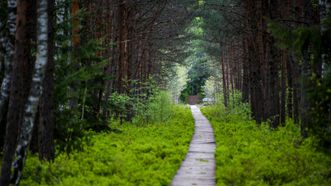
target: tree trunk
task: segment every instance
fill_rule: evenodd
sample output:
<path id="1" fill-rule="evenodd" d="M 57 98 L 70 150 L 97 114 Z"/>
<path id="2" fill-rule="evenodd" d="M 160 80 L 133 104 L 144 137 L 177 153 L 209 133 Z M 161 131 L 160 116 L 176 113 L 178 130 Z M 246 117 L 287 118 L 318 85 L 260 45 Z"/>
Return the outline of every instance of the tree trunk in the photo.
<path id="1" fill-rule="evenodd" d="M 282 51 L 282 60 L 281 67 L 282 65 L 281 72 L 281 94 L 280 117 L 280 122 L 281 124 L 285 124 L 286 116 L 286 88 L 287 90 L 286 81 L 287 76 L 286 73 L 286 66 L 288 59 L 288 53 L 284 51 Z"/>
<path id="2" fill-rule="evenodd" d="M 110 55 L 108 59 L 108 64 L 105 71 L 105 75 L 109 77 L 105 80 L 104 93 L 105 94 L 102 100 L 102 115 L 104 119 L 108 119 L 109 117 L 109 111 L 108 104 L 109 98 L 113 90 L 113 77 L 111 80 L 110 77 L 113 76 L 115 67 L 114 68 L 115 62 L 115 45 L 112 43 L 116 43 L 116 21 L 115 19 L 117 18 L 115 12 L 116 6 L 113 1 L 112 4 L 108 5 L 110 10 L 109 11 L 109 23 L 108 27 L 109 41 L 109 42 L 113 44 L 110 46 L 108 51 Z"/>
<path id="3" fill-rule="evenodd" d="M 328 42 L 328 38 L 326 37 L 329 37 L 327 32 L 329 28 L 328 29 L 328 24 L 327 22 L 330 15 L 331 7 L 331 0 L 319 0 L 320 19 L 321 30 L 322 42 L 322 46 L 326 46 L 330 45 Z M 321 59 L 319 63 L 315 65 L 317 65 L 317 73 L 316 73 L 318 77 L 321 77 L 323 72 L 322 66 L 324 65 L 326 61 L 329 57 L 329 55 L 328 51 L 325 50 L 325 47 L 322 47 L 321 50 Z"/>
<path id="4" fill-rule="evenodd" d="M 247 44 L 248 40 L 246 35 L 243 41 L 243 60 L 243 72 L 242 85 L 243 101 L 245 102 L 249 102 L 249 91 L 250 87 L 249 74 L 249 62 L 248 55 L 249 49 Z"/>
<path id="5" fill-rule="evenodd" d="M 8 19 L 7 23 L 10 28 L 8 32 L 9 32 L 9 36 L 6 35 L 5 30 L 5 23 L 1 21 L 6 19 L 1 16 L 0 25 L 0 30 L 3 32 L 0 32 L 0 40 L 1 46 L 0 48 L 4 50 L 3 56 L 4 68 L 4 77 L 1 84 L 0 93 L 0 121 L 1 129 L 0 150 L 3 146 L 6 127 L 6 117 L 8 109 L 9 93 L 11 78 L 12 64 L 15 50 L 14 46 L 15 44 L 16 22 L 16 0 L 10 0 L 8 1 L 3 1 L 1 5 L 7 4 L 8 15 Z"/>
<path id="6" fill-rule="evenodd" d="M 293 99 L 294 95 L 293 90 L 294 92 L 293 79 L 294 71 L 293 67 L 294 63 L 292 56 L 292 54 L 291 53 L 288 57 L 287 64 L 287 78 L 288 90 L 287 101 L 287 113 L 288 117 L 293 118 Z"/>
<path id="7" fill-rule="evenodd" d="M 270 73 L 269 71 L 270 83 L 270 98 L 271 104 L 269 105 L 270 109 L 271 126 L 274 128 L 277 128 L 280 122 L 280 106 L 279 85 L 279 64 L 281 64 L 282 63 L 281 58 L 281 53 L 279 49 L 275 46 L 275 41 L 273 37 L 269 34 L 268 33 L 268 38 L 270 50 L 269 58 L 269 65 Z M 278 0 L 272 0 L 269 5 L 268 3 L 268 8 L 270 11 L 270 18 L 274 20 L 276 20 L 280 18 L 281 17 L 279 9 L 279 4 Z"/>
<path id="8" fill-rule="evenodd" d="M 53 27 L 55 11 L 54 10 L 54 0 L 48 0 L 48 15 L 49 19 L 48 24 L 48 41 L 47 45 L 48 49 L 48 53 L 46 69 L 45 76 L 43 82 L 43 92 L 40 101 L 39 129 L 38 136 L 39 140 L 39 158 L 42 160 L 46 160 L 50 161 L 54 159 L 55 155 L 54 132 L 55 125 L 54 106 L 54 79 L 53 75 L 54 71 L 54 61 L 53 57 L 54 53 L 54 25 Z"/>
<path id="9" fill-rule="evenodd" d="M 273 128 L 277 128 L 279 124 L 279 119 L 280 115 L 279 110 L 280 107 L 279 102 L 279 86 L 278 67 L 279 62 L 280 64 L 278 48 L 277 50 L 273 45 L 273 42 L 269 44 L 273 47 L 270 48 L 271 52 L 271 57 L 269 65 L 269 89 L 270 87 L 269 96 L 269 110 L 268 117 L 271 121 L 271 125 Z"/>
<path id="10" fill-rule="evenodd" d="M 225 62 L 224 55 L 222 52 L 221 57 L 221 68 L 222 72 L 223 88 L 224 104 L 224 105 L 227 109 L 228 105 L 228 91 L 227 87 L 226 74 L 225 64 L 224 64 Z"/>
<path id="11" fill-rule="evenodd" d="M 80 33 L 80 21 L 79 16 L 78 14 L 80 9 L 78 0 L 72 0 L 71 3 L 71 14 L 72 20 L 71 25 L 72 23 L 71 34 L 72 50 L 71 59 L 71 63 L 73 63 L 75 69 L 79 69 L 80 64 L 79 57 L 80 59 L 79 52 L 79 47 L 81 42 Z M 71 109 L 77 109 L 78 105 L 78 90 L 79 82 L 77 81 L 73 81 L 70 85 L 69 90 L 69 94 L 71 98 L 69 101 L 69 105 Z"/>
<path id="12" fill-rule="evenodd" d="M 47 10 L 48 6 L 48 0 L 40 0 L 38 7 L 37 30 L 37 55 L 32 82 L 30 93 L 27 102 L 25 106 L 22 125 L 21 132 L 16 150 L 16 159 L 13 163 L 13 168 L 14 172 L 12 176 L 15 185 L 19 185 L 20 180 L 21 178 L 25 160 L 27 155 L 27 151 L 32 135 L 32 130 L 34 125 L 34 121 L 37 111 L 39 100 L 41 96 L 43 87 L 42 86 L 43 81 L 48 57 L 48 14 Z"/>
<path id="13" fill-rule="evenodd" d="M 310 58 L 309 57 L 309 52 L 304 50 L 303 59 L 304 57 L 301 69 L 301 76 L 302 74 L 301 81 L 301 98 L 300 107 L 301 127 L 301 133 L 303 137 L 307 137 L 308 135 L 308 131 L 309 125 L 311 122 L 309 114 L 310 102 L 308 98 L 308 93 L 310 84 L 310 80 L 309 78 L 311 74 L 311 67 L 309 63 Z"/>
<path id="14" fill-rule="evenodd" d="M 261 26 L 259 18 L 261 18 L 262 1 L 260 0 L 256 2 L 246 0 L 245 2 L 247 7 L 246 8 L 248 13 L 250 29 L 249 36 L 249 59 L 250 85 L 250 100 L 252 111 L 253 117 L 259 125 L 262 122 L 264 114 L 264 97 L 263 90 L 262 67 L 263 66 L 262 57 L 260 53 L 261 34 L 259 30 Z"/>
<path id="15" fill-rule="evenodd" d="M 4 147 L 4 154 L 2 162 L 2 171 L 1 176 L 0 185 L 5 186 L 9 185 L 10 180 L 11 168 L 12 160 L 14 155 L 17 142 L 17 138 L 19 133 L 20 124 L 22 120 L 22 116 L 26 100 L 30 86 L 31 76 L 31 64 L 29 64 L 30 46 L 30 41 L 28 29 L 28 22 L 27 15 L 31 10 L 31 6 L 30 1 L 26 0 L 20 0 L 17 5 L 17 24 L 18 22 L 15 38 L 15 50 L 13 62 L 13 69 L 11 75 L 12 79 L 10 85 L 10 94 L 7 118 L 7 122 L 5 142 Z M 16 5 L 16 1 L 10 1 L 9 4 Z M 10 16 L 10 19 L 14 19 L 14 16 Z M 11 33 L 14 29 L 11 25 Z"/>
<path id="16" fill-rule="evenodd" d="M 311 103 L 308 94 L 309 90 L 312 85 L 311 78 L 310 78 L 312 74 L 311 57 L 312 53 L 311 49 L 311 45 L 312 44 L 308 43 L 303 47 L 302 52 L 301 78 L 301 92 L 300 109 L 301 129 L 301 133 L 303 137 L 308 137 L 308 129 L 309 129 L 312 122 L 310 115 Z M 305 0 L 304 16 L 305 20 L 308 25 L 309 26 L 313 26 L 311 25 L 315 24 L 313 18 L 313 6 L 311 1 L 309 0 Z"/>

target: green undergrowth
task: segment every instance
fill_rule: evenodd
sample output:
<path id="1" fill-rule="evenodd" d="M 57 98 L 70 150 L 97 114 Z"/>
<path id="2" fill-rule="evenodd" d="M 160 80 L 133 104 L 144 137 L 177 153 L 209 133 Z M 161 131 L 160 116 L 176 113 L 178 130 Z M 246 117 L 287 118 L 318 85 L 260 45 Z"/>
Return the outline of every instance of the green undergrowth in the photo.
<path id="1" fill-rule="evenodd" d="M 79 152 L 72 152 L 69 157 L 63 153 L 59 154 L 53 163 L 40 162 L 36 156 L 30 156 L 27 161 L 24 171 L 24 178 L 21 183 L 22 186 L 39 185 L 52 185 L 75 186 L 94 185 L 117 186 L 122 185 L 126 186 L 147 185 L 155 186 L 162 185 L 169 185 L 187 152 L 194 128 L 192 115 L 187 107 L 181 106 L 173 106 L 173 114 L 166 122 L 141 125 L 127 123 L 116 127 L 122 132 L 117 132 L 93 134 L 89 143 L 84 145 L 84 150 Z"/>
<path id="2" fill-rule="evenodd" d="M 313 185 L 331 185 L 331 160 L 330 156 L 318 151 L 316 145 L 316 141 L 313 137 L 303 140 L 300 136 L 300 132 L 298 127 L 290 121 L 283 127 L 273 130 L 265 124 L 258 126 L 249 117 L 249 110 L 247 106 L 243 105 L 238 108 L 227 110 L 220 106 L 211 106 L 205 107 L 201 110 L 212 123 L 215 133 L 217 147 L 216 152 L 217 174 L 216 172 L 217 185 L 296 185 L 300 186 Z"/>

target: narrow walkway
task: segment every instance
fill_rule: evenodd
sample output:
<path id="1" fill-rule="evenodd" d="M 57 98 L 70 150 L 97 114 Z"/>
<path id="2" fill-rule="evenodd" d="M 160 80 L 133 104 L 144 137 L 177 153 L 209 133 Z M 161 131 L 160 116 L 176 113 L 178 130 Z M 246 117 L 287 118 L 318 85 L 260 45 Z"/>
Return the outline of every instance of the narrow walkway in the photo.
<path id="1" fill-rule="evenodd" d="M 214 155 L 215 149 L 215 143 L 213 130 L 209 122 L 203 115 L 200 110 L 197 106 L 191 106 L 191 110 L 195 121 L 195 132 L 192 140 L 190 144 L 189 151 L 186 157 L 177 173 L 172 182 L 171 186 L 215 186 L 215 159 Z"/>

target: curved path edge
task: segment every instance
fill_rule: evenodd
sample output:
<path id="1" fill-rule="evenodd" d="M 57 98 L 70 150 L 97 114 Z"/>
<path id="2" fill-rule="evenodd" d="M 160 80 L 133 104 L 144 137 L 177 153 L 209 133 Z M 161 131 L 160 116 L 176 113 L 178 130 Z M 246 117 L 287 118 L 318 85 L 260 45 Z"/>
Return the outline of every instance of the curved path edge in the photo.
<path id="1" fill-rule="evenodd" d="M 213 129 L 207 119 L 203 115 L 198 107 L 192 104 L 191 109 L 195 122 L 195 131 L 189 147 L 189 151 L 185 159 L 182 163 L 181 166 L 173 180 L 171 186 L 216 186 L 215 179 L 215 148 L 216 148 Z"/>

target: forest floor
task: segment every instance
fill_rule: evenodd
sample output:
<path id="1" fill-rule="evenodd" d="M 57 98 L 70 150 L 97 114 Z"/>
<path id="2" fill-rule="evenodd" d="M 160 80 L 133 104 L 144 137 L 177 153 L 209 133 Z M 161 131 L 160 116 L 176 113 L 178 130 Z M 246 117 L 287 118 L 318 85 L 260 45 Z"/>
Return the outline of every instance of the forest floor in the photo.
<path id="1" fill-rule="evenodd" d="M 193 174 L 199 176 L 199 163 L 205 163 L 208 168 L 216 164 L 216 175 L 212 176 L 213 171 L 207 174 L 215 178 L 217 186 L 230 185 L 299 185 L 321 185 L 326 186 L 331 185 L 331 156 L 319 149 L 317 141 L 312 137 L 305 139 L 301 138 L 299 128 L 289 120 L 285 126 L 280 127 L 276 130 L 271 129 L 267 124 L 257 125 L 250 117 L 249 108 L 245 105 L 226 109 L 220 105 L 201 107 L 205 119 L 196 107 L 192 107 L 194 117 L 197 122 L 195 135 L 192 139 L 194 131 L 194 121 L 189 107 L 179 106 L 172 106 L 173 114 L 168 121 L 159 123 L 139 124 L 126 123 L 122 125 L 112 123 L 112 127 L 118 128 L 120 132 L 99 133 L 87 132 L 90 137 L 83 146 L 83 150 L 76 150 L 69 153 L 58 152 L 55 161 L 51 163 L 39 161 L 37 155 L 29 155 L 24 170 L 22 186 L 54 185 L 67 186 L 87 186 L 91 185 L 110 186 L 134 186 L 138 185 L 145 186 L 167 186 L 177 181 L 171 182 L 178 170 L 183 170 Z M 207 141 L 200 140 L 201 143 L 210 142 L 210 146 L 201 148 L 201 144 L 193 142 L 189 150 L 191 140 L 196 138 L 199 128 L 207 132 Z M 212 159 L 215 146 L 210 134 L 212 129 L 208 127 L 206 117 L 210 122 L 214 131 L 216 144 L 215 160 Z M 185 157 L 192 168 L 186 169 L 184 164 L 179 168 Z M 196 158 L 191 156 L 194 151 L 198 152 L 200 160 L 195 162 Z M 201 153 L 200 150 L 206 148 L 209 153 Z M 194 179 L 189 177 L 188 181 L 191 185 Z M 196 185 L 202 185 L 196 181 Z"/>
<path id="2" fill-rule="evenodd" d="M 21 183 L 22 186 L 50 185 L 73 186 L 88 186 L 92 185 L 101 186 L 135 186 L 139 185 L 162 186 L 168 186 L 179 168 L 187 153 L 194 129 L 194 121 L 190 109 L 183 106 L 173 106 L 173 113 L 171 117 L 167 122 L 161 123 L 154 123 L 138 125 L 127 123 L 122 125 L 112 126 L 117 128 L 122 132 L 116 133 L 100 133 L 92 134 L 89 144 L 86 144 L 83 151 L 79 151 L 71 152 L 69 156 L 63 152 L 58 155 L 53 163 L 40 162 L 36 156 L 29 155 L 26 166 L 24 170 L 24 178 Z"/>
<path id="3" fill-rule="evenodd" d="M 188 154 L 186 155 L 186 159 L 184 160 L 173 181 L 171 186 L 190 186 L 194 185 L 209 186 L 215 186 L 215 155 L 214 157 L 215 149 L 215 142 L 213 130 L 209 122 L 203 115 L 200 110 L 197 106 L 191 106 L 191 110 L 195 121 L 195 131 L 190 145 Z"/>
<path id="4" fill-rule="evenodd" d="M 286 125 L 272 130 L 267 123 L 263 124 L 259 126 L 251 119 L 248 105 L 232 106 L 226 109 L 220 104 L 218 105 L 205 107 L 201 109 L 202 113 L 206 116 L 211 123 L 215 133 L 216 147 L 216 181 L 218 186 L 233 185 L 259 185 L 263 186 L 274 185 L 300 186 L 311 185 L 321 185 L 326 186 L 331 185 L 331 155 L 318 149 L 318 141 L 312 137 L 305 139 L 301 137 L 299 127 L 290 120 L 288 120 Z"/>

